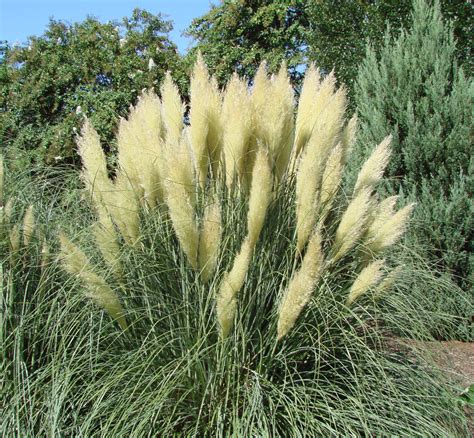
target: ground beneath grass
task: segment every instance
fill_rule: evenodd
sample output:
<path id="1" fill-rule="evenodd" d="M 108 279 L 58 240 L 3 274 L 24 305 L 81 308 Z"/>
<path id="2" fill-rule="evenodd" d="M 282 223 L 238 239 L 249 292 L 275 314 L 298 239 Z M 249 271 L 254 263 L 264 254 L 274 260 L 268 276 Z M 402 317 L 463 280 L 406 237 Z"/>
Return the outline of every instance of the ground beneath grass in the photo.
<path id="1" fill-rule="evenodd" d="M 453 382 L 458 383 L 463 389 L 474 383 L 474 343 L 461 342 L 457 341 L 444 341 L 442 342 L 430 342 L 424 343 L 428 353 L 432 355 L 432 359 L 438 366 Z"/>
<path id="2" fill-rule="evenodd" d="M 425 352 L 428 366 L 436 367 L 444 373 L 448 379 L 452 382 L 454 391 L 459 394 L 465 389 L 474 383 L 474 342 L 446 341 L 435 341 L 425 342 L 412 340 L 401 338 L 394 338 L 389 341 L 389 346 L 390 350 L 399 352 L 406 351 L 407 348 L 414 347 Z M 474 407 L 466 405 L 465 410 L 472 436 L 474 437 Z"/>
<path id="3" fill-rule="evenodd" d="M 433 361 L 446 375 L 455 384 L 459 385 L 461 390 L 465 389 L 474 383 L 474 343 L 461 342 L 457 341 L 445 341 L 443 342 L 428 342 L 424 344 L 429 355 L 430 354 Z M 474 438 L 474 407 L 465 405 L 465 410 L 468 420 L 469 428 Z"/>

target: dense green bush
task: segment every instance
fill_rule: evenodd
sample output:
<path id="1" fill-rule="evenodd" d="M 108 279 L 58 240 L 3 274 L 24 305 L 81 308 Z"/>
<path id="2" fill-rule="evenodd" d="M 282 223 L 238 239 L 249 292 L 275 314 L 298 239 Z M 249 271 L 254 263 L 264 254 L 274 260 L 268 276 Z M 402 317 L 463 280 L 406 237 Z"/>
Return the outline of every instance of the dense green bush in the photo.
<path id="1" fill-rule="evenodd" d="M 417 199 L 419 203 L 415 215 L 414 239 L 427 250 L 428 258 L 452 274 L 457 283 L 471 294 L 474 269 L 473 249 L 474 235 L 474 202 L 472 197 L 474 186 L 474 158 L 472 152 L 472 103 L 473 83 L 457 65 L 455 54 L 456 47 L 451 26 L 443 24 L 438 1 L 431 8 L 425 1 L 415 1 L 411 30 L 403 30 L 400 37 L 395 40 L 387 36 L 379 55 L 371 47 L 359 72 L 356 87 L 356 100 L 361 123 L 360 142 L 362 155 L 366 145 L 383 138 L 386 132 L 392 133 L 394 154 L 388 169 L 391 180 L 387 187 L 390 192 L 401 192 L 406 199 Z"/>
<path id="2" fill-rule="evenodd" d="M 169 39 L 167 35 L 172 28 L 170 22 L 164 21 L 160 16 L 136 9 L 131 17 L 118 22 L 100 23 L 97 19 L 89 18 L 82 22 L 70 24 L 52 19 L 43 36 L 29 38 L 27 45 L 3 48 L 0 100 L 0 143 L 7 148 L 9 156 L 22 160 L 19 167 L 44 162 L 49 164 L 69 162 L 78 158 L 75 154 L 75 130 L 79 129 L 86 114 L 98 128 L 102 139 L 109 149 L 113 147 L 112 141 L 119 117 L 125 115 L 131 102 L 134 102 L 142 89 L 155 87 L 163 78 L 166 70 L 172 70 L 180 84 L 180 59 L 176 47 Z"/>

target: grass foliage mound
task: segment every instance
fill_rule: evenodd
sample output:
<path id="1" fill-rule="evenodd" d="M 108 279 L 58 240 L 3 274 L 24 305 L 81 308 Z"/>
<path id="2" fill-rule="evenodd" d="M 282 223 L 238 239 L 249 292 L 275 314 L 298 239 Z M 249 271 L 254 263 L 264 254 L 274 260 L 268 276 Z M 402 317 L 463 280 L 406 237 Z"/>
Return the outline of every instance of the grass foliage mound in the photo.
<path id="1" fill-rule="evenodd" d="M 397 197 L 382 199 L 375 193 L 390 157 L 390 136 L 382 141 L 362 167 L 351 191 L 340 190 L 345 168 L 351 166 L 351 149 L 355 141 L 356 119 L 346 120 L 345 89 L 337 89 L 332 74 L 322 79 L 314 67 L 308 69 L 297 107 L 284 65 L 276 76 L 268 77 L 263 64 L 250 87 L 235 76 L 223 92 L 198 59 L 191 80 L 189 113 L 168 75 L 162 86 L 161 97 L 145 92 L 127 120 L 119 123 L 117 167 L 108 164 L 96 133 L 87 121 L 78 142 L 84 168 L 81 176 L 87 191 L 80 190 L 75 174 L 62 179 L 68 187 L 55 187 L 54 178 L 28 185 L 21 175 L 5 183 L 1 243 L 2 250 L 1 327 L 2 380 L 0 410 L 2 434 L 26 436 L 341 436 L 451 436 L 466 433 L 462 410 L 437 375 L 427 369 L 416 352 L 403 356 L 385 347 L 384 340 L 392 326 L 409 337 L 427 337 L 425 325 L 406 298 L 410 282 L 430 281 L 431 277 L 398 255 L 397 244 L 404 231 L 413 205 L 396 208 Z M 44 201 L 28 208 L 31 199 Z M 415 287 L 411 299 L 418 301 Z"/>

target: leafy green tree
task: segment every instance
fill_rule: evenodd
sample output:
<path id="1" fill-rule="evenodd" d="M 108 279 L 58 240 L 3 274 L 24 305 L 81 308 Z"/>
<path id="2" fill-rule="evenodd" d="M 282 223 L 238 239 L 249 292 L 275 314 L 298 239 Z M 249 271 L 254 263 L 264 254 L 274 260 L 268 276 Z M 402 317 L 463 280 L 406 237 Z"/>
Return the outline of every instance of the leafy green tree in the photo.
<path id="1" fill-rule="evenodd" d="M 382 45 L 387 23 L 393 33 L 397 34 L 400 28 L 409 23 L 412 6 L 412 0 L 283 0 L 278 2 L 265 0 L 223 0 L 203 16 L 195 19 L 188 30 L 188 34 L 196 39 L 197 44 L 190 54 L 190 63 L 194 62 L 196 50 L 200 50 L 211 69 L 221 83 L 225 83 L 234 70 L 251 78 L 262 59 L 267 61 L 271 70 L 275 70 L 282 60 L 286 60 L 293 82 L 298 82 L 308 61 L 313 61 L 325 72 L 335 69 L 338 81 L 345 84 L 351 97 L 358 67 L 364 58 L 368 39 L 375 48 Z M 453 21 L 455 36 L 457 40 L 456 54 L 460 62 L 470 62 L 472 23 L 472 6 L 469 0 L 441 0 L 441 8 L 445 18 Z"/>
<path id="2" fill-rule="evenodd" d="M 440 3 L 435 2 L 433 7 L 421 0 L 415 0 L 411 30 L 403 30 L 397 40 L 386 34 L 379 57 L 371 47 L 359 71 L 355 89 L 357 106 L 361 124 L 360 146 L 357 150 L 368 153 L 367 148 L 381 140 L 389 131 L 393 136 L 392 146 L 393 152 L 389 171 L 392 181 L 389 189 L 394 192 L 400 192 L 407 197 L 415 197 L 419 202 L 415 218 L 418 224 L 416 236 L 420 243 L 430 248 L 430 258 L 437 261 L 456 276 L 459 282 L 467 288 L 471 287 L 474 270 L 474 202 L 472 196 L 474 185 L 474 158 L 472 154 L 472 105 L 473 83 L 458 66 L 456 59 L 456 49 L 452 27 L 442 22 Z"/>
<path id="3" fill-rule="evenodd" d="M 225 0 L 216 6 L 212 6 L 209 12 L 193 21 L 187 32 L 199 42 L 189 55 L 191 64 L 194 63 L 196 49 L 200 50 L 211 70 L 221 84 L 225 84 L 235 70 L 242 76 L 253 77 L 259 64 L 265 59 L 270 70 L 275 71 L 281 65 L 282 61 L 286 61 L 292 80 L 297 81 L 301 78 L 302 70 L 299 66 L 306 63 L 306 33 L 309 25 L 306 12 L 307 1 L 301 0 L 283 0 L 278 2 L 266 0 Z"/>
<path id="4" fill-rule="evenodd" d="M 173 27 L 160 16 L 136 8 L 132 16 L 119 22 L 100 23 L 97 19 L 89 17 L 84 22 L 71 24 L 59 21 L 51 20 L 45 34 L 39 37 L 30 37 L 26 45 L 13 48 L 6 53 L 1 85 L 0 143 L 9 146 L 10 153 L 22 156 L 22 151 L 28 151 L 27 158 L 29 163 L 34 156 L 38 162 L 52 162 L 74 159 L 75 133 L 80 127 L 84 115 L 90 117 L 105 144 L 112 148 L 113 133 L 119 117 L 125 115 L 129 107 L 143 88 L 152 88 L 159 84 L 167 70 L 174 70 L 177 83 L 182 82 L 179 69 L 180 59 L 176 47 L 168 38 L 168 33 Z"/>

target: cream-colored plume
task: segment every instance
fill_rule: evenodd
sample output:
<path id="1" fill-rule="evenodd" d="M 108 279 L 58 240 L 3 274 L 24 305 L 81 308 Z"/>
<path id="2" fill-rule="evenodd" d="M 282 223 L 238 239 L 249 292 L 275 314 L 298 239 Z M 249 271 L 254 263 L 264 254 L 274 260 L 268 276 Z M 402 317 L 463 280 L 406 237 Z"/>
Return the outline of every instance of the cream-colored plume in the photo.
<path id="1" fill-rule="evenodd" d="M 341 258 L 353 247 L 364 232 L 366 228 L 367 220 L 371 211 L 372 206 L 371 195 L 371 189 L 365 188 L 360 190 L 358 194 L 352 199 L 342 217 L 339 225 L 336 231 L 334 246 L 336 250 L 332 258 L 332 262 L 335 262 Z"/>
<path id="2" fill-rule="evenodd" d="M 356 300 L 370 289 L 376 286 L 378 282 L 379 282 L 383 275 L 384 260 L 376 260 L 363 269 L 355 280 L 353 284 L 350 289 L 346 304 L 348 306 L 352 304 Z"/>
<path id="3" fill-rule="evenodd" d="M 354 193 L 356 193 L 363 188 L 368 187 L 373 188 L 381 179 L 386 167 L 388 164 L 391 152 L 390 145 L 392 137 L 388 136 L 378 145 L 371 155 L 366 161 L 360 171 L 354 188 Z"/>
<path id="4" fill-rule="evenodd" d="M 267 152 L 261 147 L 258 151 L 255 159 L 255 163 L 253 169 L 252 182 L 249 200 L 249 205 L 247 219 L 247 228 L 248 238 L 252 246 L 255 246 L 261 232 L 266 215 L 272 196 L 273 177 L 271 171 Z"/>
<path id="5" fill-rule="evenodd" d="M 204 214 L 202 230 L 201 229 L 199 244 L 199 254 L 198 259 L 201 272 L 201 278 L 204 282 L 208 281 L 215 270 L 217 265 L 218 253 L 219 247 L 221 243 L 222 228 L 221 217 L 221 210 L 217 199 L 214 199 L 212 203 L 206 207 Z"/>
<path id="6" fill-rule="evenodd" d="M 342 178 L 343 166 L 343 150 L 342 145 L 340 142 L 331 152 L 326 163 L 326 164 L 322 178 L 321 187 L 320 201 L 323 211 L 323 218 L 328 214 L 331 209 Z"/>
<path id="7" fill-rule="evenodd" d="M 358 119 L 355 113 L 343 129 L 341 142 L 343 149 L 343 164 L 347 163 L 347 161 L 351 153 L 356 140 L 358 125 Z"/>
<path id="8" fill-rule="evenodd" d="M 98 134 L 88 119 L 86 119 L 81 132 L 81 136 L 77 139 L 78 151 L 83 163 L 83 169 L 82 173 L 86 186 L 92 197 L 96 205 L 102 202 L 102 199 L 108 195 L 112 189 L 110 180 L 108 176 L 106 158 L 100 143 L 100 139 Z"/>
<path id="9" fill-rule="evenodd" d="M 223 148 L 225 162 L 227 187 L 230 187 L 235 178 L 239 181 L 244 188 L 249 188 L 248 168 L 252 163 L 252 150 L 253 120 L 251 106 L 251 100 L 247 85 L 244 81 L 240 80 L 236 74 L 234 74 L 228 84 L 224 96 L 222 110 Z"/>
<path id="10" fill-rule="evenodd" d="M 375 254 L 379 253 L 390 246 L 391 246 L 404 234 L 410 216 L 415 204 L 412 203 L 406 206 L 394 214 L 387 220 L 377 228 L 372 224 L 368 231 L 368 237 L 367 246 L 370 251 Z"/>
<path id="11" fill-rule="evenodd" d="M 166 144 L 170 147 L 170 145 L 178 145 L 180 140 L 184 124 L 184 118 L 185 108 L 180 97 L 178 89 L 174 83 L 169 72 L 167 72 L 165 79 L 161 87 L 162 109 L 162 117 L 164 129 L 164 136 Z"/>
<path id="12" fill-rule="evenodd" d="M 121 273 L 120 260 L 120 248 L 118 242 L 118 236 L 110 216 L 104 208 L 100 208 L 99 211 L 99 218 L 97 222 L 93 224 L 93 231 L 96 243 L 101 253 L 104 260 L 112 269 L 116 273 Z"/>
<path id="13" fill-rule="evenodd" d="M 222 147 L 222 127 L 221 123 L 222 101 L 222 96 L 217 84 L 217 80 L 212 76 L 210 83 L 210 89 L 209 91 L 207 115 L 209 126 L 207 138 L 207 144 L 213 179 L 217 177 L 219 168 L 221 163 Z"/>
<path id="14" fill-rule="evenodd" d="M 308 244 L 307 249 L 300 268 L 292 277 L 282 301 L 279 312 L 279 317 L 277 327 L 277 336 L 278 340 L 285 336 L 291 330 L 304 307 L 306 306 L 310 299 L 321 273 L 323 265 L 323 255 L 321 247 L 321 236 L 318 230 L 312 234 Z"/>
<path id="15" fill-rule="evenodd" d="M 136 195 L 143 201 L 152 208 L 156 206 L 158 202 L 162 202 L 163 198 L 161 177 L 159 172 L 160 166 L 159 161 L 164 159 L 160 140 L 161 134 L 161 101 L 153 92 L 144 92 L 140 97 L 137 104 L 130 113 L 128 120 L 121 119 L 117 136 L 118 150 L 118 161 L 121 170 L 129 180 Z"/>
<path id="16" fill-rule="evenodd" d="M 35 225 L 34 210 L 32 205 L 30 205 L 27 209 L 23 219 L 23 242 L 25 246 L 28 246 L 34 234 L 35 229 Z"/>
<path id="17" fill-rule="evenodd" d="M 94 201 L 96 209 L 100 212 L 105 206 L 127 243 L 132 244 L 138 239 L 139 214 L 138 209 L 137 196 L 131 180 L 126 173 L 126 169 L 122 168 L 118 173 L 116 180 L 112 183 L 108 176 L 105 155 L 101 147 L 99 136 L 87 119 L 82 130 L 82 134 L 78 141 L 78 150 L 83 162 L 83 176 Z M 126 161 L 127 153 L 132 156 L 131 150 L 124 149 L 124 140 L 122 140 L 122 148 L 121 161 Z M 130 122 L 121 122 L 127 125 L 126 129 L 122 128 L 122 138 L 130 126 Z M 136 185 L 138 178 L 135 173 Z M 129 170 L 134 167 L 129 165 Z M 130 135 L 126 138 L 130 140 Z M 136 154 L 140 152 L 135 150 Z M 128 144 L 131 148 L 133 145 Z"/>
<path id="18" fill-rule="evenodd" d="M 264 137 L 263 125 L 260 122 L 266 109 L 268 96 L 270 92 L 270 81 L 267 74 L 266 62 L 265 61 L 260 64 L 254 78 L 251 96 L 255 119 L 255 125 L 256 135 L 259 139 Z"/>
<path id="19" fill-rule="evenodd" d="M 306 69 L 298 105 L 298 110 L 296 120 L 295 134 L 294 151 L 295 156 L 298 157 L 300 153 L 311 136 L 315 121 L 313 112 L 314 110 L 314 104 L 317 100 L 318 96 L 318 92 L 321 84 L 320 73 L 313 63 Z"/>
<path id="20" fill-rule="evenodd" d="M 183 250 L 187 257 L 191 265 L 194 269 L 198 269 L 197 255 L 198 257 L 199 231 L 196 222 L 194 209 L 187 198 L 184 190 L 175 189 L 174 191 L 168 190 L 167 201 L 169 212 L 173 225 L 175 231 Z"/>
<path id="21" fill-rule="evenodd" d="M 63 268 L 69 273 L 80 278 L 84 283 L 88 290 L 87 297 L 91 299 L 108 313 L 111 317 L 117 321 L 123 330 L 127 330 L 127 323 L 125 318 L 123 309 L 117 296 L 103 278 L 93 272 L 90 262 L 86 255 L 61 232 L 59 236 L 61 246 L 60 255 Z"/>
<path id="22" fill-rule="evenodd" d="M 180 186 L 185 190 L 187 198 L 191 205 L 195 206 L 197 199 L 197 186 L 191 149 L 191 146 L 189 142 L 188 129 L 184 129 L 180 140 L 177 145 L 172 145 L 166 144 L 164 149 L 166 176 L 165 186 L 166 190 L 173 190 L 173 186 Z"/>
<path id="23" fill-rule="evenodd" d="M 403 272 L 403 266 L 398 266 L 390 271 L 384 279 L 379 284 L 376 289 L 376 296 L 379 298 L 391 290 L 392 290 L 395 284 L 399 278 L 401 273 Z"/>
<path id="24" fill-rule="evenodd" d="M 252 102 L 254 107 L 255 121 L 256 124 L 255 129 L 257 139 L 268 149 L 271 165 L 274 170 L 277 179 L 281 179 L 286 171 L 290 157 L 293 140 L 293 134 L 294 118 L 293 114 L 294 106 L 294 94 L 288 77 L 286 64 L 282 65 L 277 75 L 275 75 L 269 80 L 266 74 L 266 67 L 263 62 L 258 70 L 254 80 L 254 85 L 252 95 Z"/>
<path id="25" fill-rule="evenodd" d="M 221 153 L 220 123 L 221 96 L 217 86 L 217 82 L 209 77 L 208 70 L 200 53 L 199 52 L 193 71 L 190 84 L 190 109 L 189 113 L 190 127 L 190 140 L 196 163 L 196 168 L 200 185 L 204 188 L 207 178 L 209 163 L 215 176 Z"/>
<path id="26" fill-rule="evenodd" d="M 19 250 L 20 246 L 20 231 L 19 227 L 16 223 L 11 229 L 9 233 L 10 248 L 11 248 L 12 253 L 16 252 Z"/>
<path id="27" fill-rule="evenodd" d="M 221 327 L 221 334 L 224 338 L 229 333 L 232 323 L 236 306 L 236 299 L 238 293 L 242 287 L 250 262 L 252 255 L 262 229 L 272 194 L 273 177 L 271 171 L 267 153 L 262 146 L 257 153 L 252 178 L 252 184 L 250 194 L 248 214 L 247 218 L 248 222 L 248 227 L 247 235 L 238 254 L 234 260 L 233 266 L 230 272 L 226 273 L 220 287 L 217 297 L 217 314 L 219 323 Z"/>
<path id="28" fill-rule="evenodd" d="M 132 184 L 126 175 L 120 171 L 115 180 L 111 191 L 107 196 L 105 202 L 107 210 L 114 222 L 117 226 L 126 243 L 133 246 L 137 241 L 139 237 L 139 207 L 138 198 L 134 191 Z"/>
<path id="29" fill-rule="evenodd" d="M 7 226 L 11 224 L 12 215 L 13 209 L 13 199 L 11 198 L 9 199 L 8 199 L 3 209 L 3 222 L 5 226 Z"/>
<path id="30" fill-rule="evenodd" d="M 222 338 L 226 338 L 232 327 L 234 317 L 237 303 L 237 295 L 242 287 L 249 267 L 254 248 L 249 239 L 245 239 L 240 251 L 235 258 L 232 269 L 227 273 L 225 273 L 216 298 L 216 309 L 217 317 L 220 327 Z"/>
<path id="31" fill-rule="evenodd" d="M 199 53 L 192 73 L 190 85 L 190 108 L 189 112 L 191 145 L 196 162 L 196 168 L 201 186 L 204 186 L 207 176 L 209 161 L 209 154 L 207 148 L 207 139 L 209 128 L 206 103 L 209 97 L 209 83 L 210 81 L 207 69 L 200 53 Z"/>
<path id="32" fill-rule="evenodd" d="M 370 239 L 374 237 L 376 232 L 393 216 L 396 203 L 398 199 L 397 195 L 386 198 L 380 202 L 374 210 L 369 222 L 367 237 Z"/>
<path id="33" fill-rule="evenodd" d="M 196 219 L 195 204 L 196 206 L 196 182 L 194 176 L 193 164 L 186 130 L 184 130 L 179 144 L 177 148 L 167 147 L 165 151 L 167 170 L 167 174 L 165 183 L 166 199 L 174 229 L 184 252 L 193 268 L 198 269 L 198 257 L 199 231 Z"/>
<path id="34" fill-rule="evenodd" d="M 320 197 L 321 183 L 323 168 L 323 164 L 318 156 L 312 157 L 308 148 L 303 153 L 300 161 L 296 181 L 296 211 L 297 251 L 300 253 L 303 249 L 311 234 L 316 223 L 320 205 L 319 201 Z"/>
<path id="35" fill-rule="evenodd" d="M 300 119 L 306 120 L 306 131 L 310 137 L 303 143 L 300 139 L 298 144 L 300 145 L 301 149 L 297 151 L 295 144 L 294 154 L 300 153 L 305 149 L 310 149 L 309 155 L 313 158 L 317 157 L 324 164 L 330 152 L 342 138 L 342 132 L 344 124 L 344 117 L 346 106 L 346 93 L 344 87 L 335 91 L 335 79 L 332 72 L 321 83 L 314 93 L 312 105 L 308 106 L 299 106 Z M 294 162 L 298 156 L 293 156 Z M 302 134 L 297 134 L 301 136 L 306 137 Z"/>
<path id="36" fill-rule="evenodd" d="M 299 142 L 301 149 L 296 178 L 297 245 L 297 250 L 301 252 L 309 237 L 317 221 L 321 203 L 321 186 L 323 177 L 327 183 L 336 183 L 338 174 L 330 174 L 336 164 L 336 155 L 342 155 L 343 151 L 336 150 L 329 165 L 332 169 L 326 170 L 327 161 L 331 153 L 342 138 L 342 133 L 346 103 L 345 90 L 341 89 L 335 91 L 335 80 L 332 74 L 327 76 L 317 88 L 316 81 L 317 75 L 313 72 L 312 87 L 318 89 L 310 94 L 315 101 L 310 108 L 299 107 L 299 113 L 300 120 L 306 121 L 306 132 L 311 133 L 308 139 L 303 141 L 306 136 L 302 127 L 304 133 L 298 134 L 300 138 Z M 329 185 L 326 185 L 324 198 L 326 201 L 330 198 Z M 295 155 L 292 162 L 296 162 Z"/>

